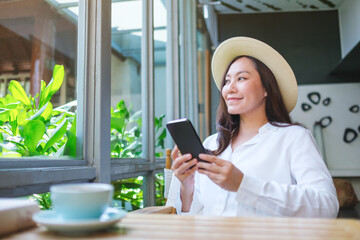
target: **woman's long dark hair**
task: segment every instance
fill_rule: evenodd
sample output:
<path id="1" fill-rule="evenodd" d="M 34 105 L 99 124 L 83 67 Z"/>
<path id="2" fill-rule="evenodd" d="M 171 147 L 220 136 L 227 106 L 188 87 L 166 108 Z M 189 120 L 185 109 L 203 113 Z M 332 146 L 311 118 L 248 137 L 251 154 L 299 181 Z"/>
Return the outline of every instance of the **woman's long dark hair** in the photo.
<path id="1" fill-rule="evenodd" d="M 231 65 L 240 58 L 245 57 L 251 60 L 259 74 L 263 85 L 267 93 L 265 108 L 265 113 L 270 124 L 280 127 L 288 126 L 292 125 L 292 122 L 286 107 L 276 80 L 272 72 L 264 63 L 253 57 L 244 55 L 245 56 L 239 56 L 233 59 L 228 66 L 223 76 L 221 88 L 223 88 L 225 84 L 225 77 Z M 218 135 L 217 139 L 218 143 L 218 148 L 212 153 L 215 155 L 219 155 L 228 147 L 233 137 L 239 133 L 240 123 L 240 115 L 229 114 L 225 101 L 220 90 L 220 102 L 217 113 L 217 126 Z M 278 123 L 286 123 L 281 125 Z"/>

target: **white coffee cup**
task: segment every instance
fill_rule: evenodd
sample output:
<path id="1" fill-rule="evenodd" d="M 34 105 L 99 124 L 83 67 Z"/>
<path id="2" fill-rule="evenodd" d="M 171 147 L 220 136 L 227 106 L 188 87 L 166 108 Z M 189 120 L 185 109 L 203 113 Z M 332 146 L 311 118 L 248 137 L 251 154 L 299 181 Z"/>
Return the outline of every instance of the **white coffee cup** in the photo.
<path id="1" fill-rule="evenodd" d="M 50 188 L 52 204 L 55 211 L 58 216 L 64 219 L 68 220 L 91 219 L 95 219 L 99 218 L 102 214 L 109 206 L 111 202 L 113 194 L 114 189 L 112 185 L 108 184 L 96 183 L 78 183 L 74 184 L 66 184 L 52 185 Z"/>

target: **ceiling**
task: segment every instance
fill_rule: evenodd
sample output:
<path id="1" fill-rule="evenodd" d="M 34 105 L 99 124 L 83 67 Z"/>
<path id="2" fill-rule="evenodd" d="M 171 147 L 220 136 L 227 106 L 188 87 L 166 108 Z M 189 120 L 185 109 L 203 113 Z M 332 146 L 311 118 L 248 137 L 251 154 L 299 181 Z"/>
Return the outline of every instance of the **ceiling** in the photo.
<path id="1" fill-rule="evenodd" d="M 212 5 L 215 9 L 218 14 L 232 14 L 247 13 L 270 12 L 282 12 L 305 11 L 312 11 L 329 10 L 333 10 L 338 9 L 345 0 L 203 0 L 199 2 L 206 5 Z"/>

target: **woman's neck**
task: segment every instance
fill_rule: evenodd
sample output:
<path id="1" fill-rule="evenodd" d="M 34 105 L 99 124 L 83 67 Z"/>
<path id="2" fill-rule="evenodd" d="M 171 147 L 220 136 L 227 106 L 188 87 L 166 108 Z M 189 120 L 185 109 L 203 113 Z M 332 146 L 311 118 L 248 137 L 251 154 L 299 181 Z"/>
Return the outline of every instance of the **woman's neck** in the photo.
<path id="1" fill-rule="evenodd" d="M 246 142 L 258 134 L 260 128 L 265 125 L 268 121 L 268 120 L 265 114 L 264 116 L 257 116 L 256 118 L 252 118 L 248 116 L 240 116 L 239 132 L 238 132 L 237 136 L 234 136 L 232 140 L 232 150 L 234 151 L 236 147 Z"/>
<path id="2" fill-rule="evenodd" d="M 240 116 L 239 133 L 244 133 L 253 132 L 258 133 L 259 129 L 268 122 L 268 120 L 266 116 L 259 117 L 253 118 L 249 118 L 245 116 Z"/>

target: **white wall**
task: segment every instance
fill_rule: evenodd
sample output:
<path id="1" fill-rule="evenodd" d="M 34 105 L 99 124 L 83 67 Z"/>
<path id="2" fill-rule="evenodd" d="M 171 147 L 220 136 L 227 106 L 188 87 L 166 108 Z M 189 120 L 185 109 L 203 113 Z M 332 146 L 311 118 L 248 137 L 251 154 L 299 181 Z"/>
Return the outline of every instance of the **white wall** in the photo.
<path id="1" fill-rule="evenodd" d="M 342 57 L 344 58 L 360 40 L 360 0 L 345 0 L 339 9 L 339 16 L 341 47 Z"/>
<path id="2" fill-rule="evenodd" d="M 161 115 L 166 114 L 166 103 L 167 105 L 166 96 L 166 66 L 164 65 L 162 66 L 156 66 L 154 70 L 155 88 L 155 115 L 156 117 L 160 117 Z M 165 124 L 167 121 L 166 116 L 163 122 Z"/>
<path id="3" fill-rule="evenodd" d="M 141 109 L 141 77 L 140 70 L 134 60 L 128 58 L 124 61 L 120 60 L 119 58 L 112 54 L 111 59 L 111 106 L 115 108 L 117 103 L 121 100 L 124 100 L 128 108 L 132 103 L 133 107 L 133 111 L 137 111 Z M 138 89 L 135 93 L 134 90 Z"/>
<path id="4" fill-rule="evenodd" d="M 299 92 L 297 105 L 291 113 L 293 120 L 304 124 L 309 130 L 313 131 L 314 123 L 327 116 L 332 118 L 331 124 L 327 127 L 322 129 L 325 147 L 325 154 L 328 168 L 333 175 L 343 177 L 347 175 L 352 182 L 358 197 L 360 198 L 360 122 L 360 111 L 356 113 L 350 112 L 349 108 L 355 104 L 360 106 L 360 83 L 345 83 L 343 84 L 329 84 L 307 85 L 302 85 L 298 87 Z M 357 138 L 350 143 L 343 142 L 344 133 L 346 128 L 350 128 L 357 132 Z M 308 94 L 312 92 L 318 92 L 321 96 L 319 104 L 314 104 L 308 99 Z M 303 111 L 300 106 L 304 103 L 310 104 L 311 109 L 307 111 Z M 324 99 L 329 97 L 331 101 L 327 107 L 322 103 Z"/>

